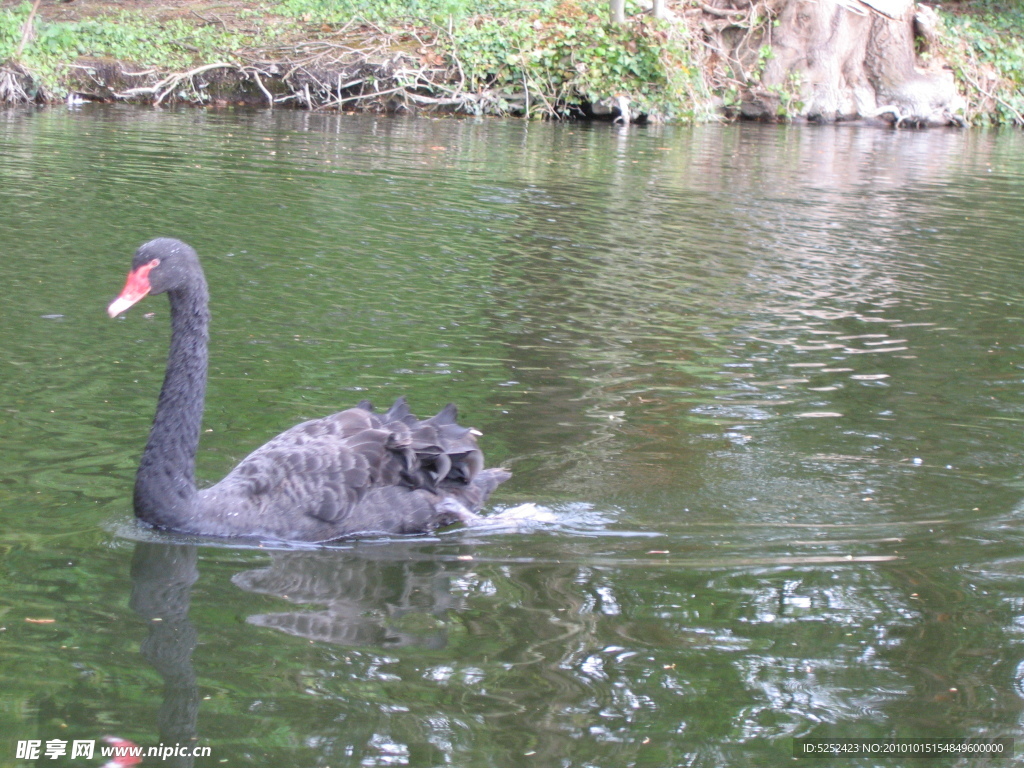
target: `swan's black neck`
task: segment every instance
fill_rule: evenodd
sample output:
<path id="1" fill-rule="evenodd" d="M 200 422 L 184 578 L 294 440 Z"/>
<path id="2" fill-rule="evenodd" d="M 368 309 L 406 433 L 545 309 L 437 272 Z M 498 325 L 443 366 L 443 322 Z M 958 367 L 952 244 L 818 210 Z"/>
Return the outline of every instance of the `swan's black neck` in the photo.
<path id="1" fill-rule="evenodd" d="M 137 517 L 160 527 L 185 529 L 196 512 L 197 496 L 195 477 L 195 459 L 199 443 L 207 377 L 209 311 L 207 283 L 198 264 L 183 287 L 168 291 L 172 328 L 166 372 L 149 438 L 138 468 L 134 492 L 134 506 Z"/>

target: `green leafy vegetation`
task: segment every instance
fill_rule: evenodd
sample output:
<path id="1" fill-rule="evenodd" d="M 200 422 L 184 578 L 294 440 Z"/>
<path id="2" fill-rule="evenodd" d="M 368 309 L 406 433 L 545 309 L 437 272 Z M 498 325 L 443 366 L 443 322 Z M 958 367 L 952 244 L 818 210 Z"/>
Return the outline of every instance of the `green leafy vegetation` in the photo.
<path id="1" fill-rule="evenodd" d="M 708 117 L 708 99 L 698 67 L 693 62 L 685 30 L 643 17 L 625 25 L 608 24 L 606 3 L 568 0 L 539 12 L 506 17 L 481 16 L 454 27 L 440 42 L 456 60 L 469 89 L 493 93 L 493 111 L 549 116 L 569 114 L 578 104 L 598 104 L 614 98 L 621 104 L 628 103 L 631 110 L 664 119 L 688 121 Z"/>
<path id="2" fill-rule="evenodd" d="M 1024 8 L 1017 5 L 1007 6 L 997 3 L 983 3 L 981 12 L 965 15 L 952 15 L 947 13 L 944 17 L 949 49 L 944 52 L 969 99 L 969 118 L 974 122 L 985 124 L 1013 124 L 1024 125 Z"/>

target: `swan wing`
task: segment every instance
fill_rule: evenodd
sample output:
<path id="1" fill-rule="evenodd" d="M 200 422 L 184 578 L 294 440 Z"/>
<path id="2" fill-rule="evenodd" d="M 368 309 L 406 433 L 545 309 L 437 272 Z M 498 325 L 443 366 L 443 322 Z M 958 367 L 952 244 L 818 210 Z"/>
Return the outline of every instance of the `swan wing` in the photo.
<path id="1" fill-rule="evenodd" d="M 259 510 L 259 515 L 271 518 L 277 514 L 292 516 L 299 512 L 329 523 L 341 520 L 376 484 L 392 482 L 399 477 L 395 458 L 387 449 L 389 433 L 378 428 L 370 414 L 362 409 L 351 409 L 329 417 L 302 423 L 279 435 L 241 461 L 221 483 L 250 508 Z"/>
<path id="2" fill-rule="evenodd" d="M 483 456 L 476 443 L 475 431 L 458 425 L 454 406 L 448 406 L 435 416 L 421 421 L 412 416 L 402 398 L 384 414 L 374 414 L 367 404 L 292 427 L 249 455 L 221 483 L 228 491 L 263 518 L 301 513 L 328 524 L 340 524 L 358 509 L 360 518 L 367 512 L 361 506 L 372 506 L 385 516 L 390 506 L 395 514 L 403 514 L 403 507 L 414 506 L 431 513 L 443 497 L 465 498 L 469 507 L 478 509 L 497 483 L 473 483 L 483 467 Z M 485 492 L 475 491 L 489 485 Z"/>

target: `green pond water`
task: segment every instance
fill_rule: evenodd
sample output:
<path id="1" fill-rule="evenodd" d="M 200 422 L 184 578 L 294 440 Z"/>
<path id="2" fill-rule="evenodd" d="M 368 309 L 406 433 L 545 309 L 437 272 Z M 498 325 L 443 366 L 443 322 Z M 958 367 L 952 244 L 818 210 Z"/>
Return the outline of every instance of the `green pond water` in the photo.
<path id="1" fill-rule="evenodd" d="M 143 766 L 585 766 L 791 766 L 796 737 L 1012 737 L 1024 746 L 1024 135 L 1015 133 L 739 126 L 640 128 L 272 113 L 171 112 L 89 107 L 0 112 L 0 766 L 100 766 L 101 756 L 18 759 L 19 743 L 126 738 L 140 745 L 208 746 L 209 755 L 146 759 Z M 168 334 L 166 299 L 153 296 L 117 321 L 105 316 L 140 242 L 168 234 L 192 243 L 203 258 L 212 293 L 211 371 L 198 474 L 208 484 L 281 429 L 370 399 L 382 407 L 403 393 L 421 417 L 457 401 L 462 422 L 479 428 L 488 461 L 516 473 L 492 498 L 494 512 L 521 519 L 478 529 L 304 548 L 183 539 L 137 526 L 130 511 L 133 476 L 159 391 Z M 825 766 L 923 764 L 903 758 L 848 757 L 794 762 Z"/>

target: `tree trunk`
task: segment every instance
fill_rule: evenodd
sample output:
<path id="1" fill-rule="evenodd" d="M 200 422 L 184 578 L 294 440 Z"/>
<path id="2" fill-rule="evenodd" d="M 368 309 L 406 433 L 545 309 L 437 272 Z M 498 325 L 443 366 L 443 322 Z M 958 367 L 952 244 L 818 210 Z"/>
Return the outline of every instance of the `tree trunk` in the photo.
<path id="1" fill-rule="evenodd" d="M 932 9 L 909 0 L 705 0 L 703 28 L 712 46 L 727 54 L 729 63 L 719 62 L 719 74 L 745 85 L 740 91 L 740 112 L 748 118 L 769 119 L 801 117 L 824 122 L 877 117 L 901 125 L 963 124 L 964 101 L 956 90 L 952 74 L 934 55 L 926 65 L 917 54 L 916 44 L 923 38 L 922 48 L 927 48 L 939 19 Z M 755 20 L 767 13 L 770 21 L 758 25 Z M 717 15 L 734 9 L 733 15 Z"/>
<path id="2" fill-rule="evenodd" d="M 610 19 L 613 24 L 625 24 L 625 0 L 610 0 Z"/>

